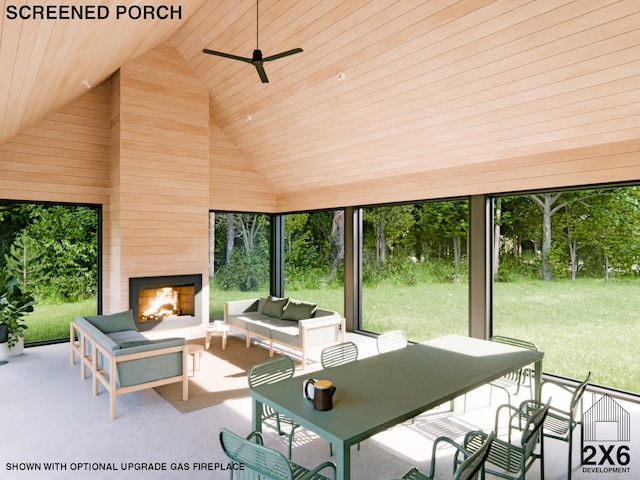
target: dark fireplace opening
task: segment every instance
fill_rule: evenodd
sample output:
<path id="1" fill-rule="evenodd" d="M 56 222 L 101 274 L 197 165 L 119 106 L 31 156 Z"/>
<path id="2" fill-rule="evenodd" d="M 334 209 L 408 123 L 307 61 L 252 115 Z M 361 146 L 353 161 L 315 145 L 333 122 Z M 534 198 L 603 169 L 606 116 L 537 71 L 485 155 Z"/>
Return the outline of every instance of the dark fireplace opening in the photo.
<path id="1" fill-rule="evenodd" d="M 142 331 L 156 329 L 171 329 L 197 325 L 202 322 L 201 302 L 202 286 L 202 274 L 197 274 L 184 275 L 145 277 L 129 278 L 129 304 L 138 328 Z"/>

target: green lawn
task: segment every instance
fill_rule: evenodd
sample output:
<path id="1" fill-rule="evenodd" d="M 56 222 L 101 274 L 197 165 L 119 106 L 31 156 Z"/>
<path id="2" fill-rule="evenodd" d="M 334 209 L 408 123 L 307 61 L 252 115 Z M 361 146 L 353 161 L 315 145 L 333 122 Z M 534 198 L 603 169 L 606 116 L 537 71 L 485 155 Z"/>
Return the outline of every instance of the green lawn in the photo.
<path id="1" fill-rule="evenodd" d="M 507 284 L 495 284 L 494 289 L 494 333 L 533 340 L 545 353 L 544 366 L 545 371 L 575 378 L 584 378 L 589 369 L 593 371 L 592 382 L 640 393 L 640 371 L 637 367 L 640 361 L 640 282 L 606 282 L 599 280 L 582 280 L 577 281 L 548 282 L 536 281 Z"/>
<path id="2" fill-rule="evenodd" d="M 54 304 L 39 302 L 35 307 L 35 311 L 27 316 L 27 322 L 28 328 L 25 332 L 25 342 L 36 342 L 46 340 L 62 338 L 68 338 L 70 333 L 69 328 L 70 321 L 78 315 L 95 315 L 97 312 L 97 303 L 96 299 L 92 299 L 74 303 L 58 303 Z"/>
<path id="3" fill-rule="evenodd" d="M 593 382 L 619 389 L 640 393 L 640 318 L 640 282 L 627 281 L 606 283 L 601 280 L 582 279 L 578 281 L 527 281 L 512 283 L 495 283 L 494 288 L 494 333 L 534 341 L 545 354 L 544 371 L 558 375 L 583 379 L 591 369 Z M 386 285 L 363 289 L 363 329 L 378 333 L 393 329 L 403 329 L 412 341 L 420 341 L 452 333 L 468 335 L 468 287 L 466 283 L 440 283 L 398 287 Z M 343 291 L 338 289 L 286 291 L 287 296 L 316 302 L 324 307 L 343 312 Z M 213 316 L 222 317 L 222 305 L 226 300 L 256 297 L 257 293 L 212 291 L 210 303 Z"/>
<path id="4" fill-rule="evenodd" d="M 593 382 L 624 390 L 640 393 L 640 312 L 640 282 L 629 281 L 605 283 L 599 279 L 573 281 L 498 283 L 494 284 L 494 333 L 534 341 L 545 353 L 544 368 L 546 372 L 574 378 L 584 378 L 588 369 L 593 372 Z M 403 329 L 412 341 L 421 341 L 451 333 L 468 334 L 468 288 L 466 283 L 421 284 L 401 287 L 390 285 L 365 288 L 363 292 L 363 329 L 377 333 L 395 329 Z M 96 300 L 89 300 L 81 303 L 51 305 L 40 303 L 28 320 L 29 327 L 24 338 L 26 342 L 67 337 L 69 321 L 76 315 L 96 314 Z M 316 302 L 323 307 L 343 312 L 343 291 L 339 289 L 286 291 L 288 296 Z M 221 291 L 212 289 L 210 295 L 210 318 L 222 318 L 224 301 L 258 297 L 256 292 Z"/>

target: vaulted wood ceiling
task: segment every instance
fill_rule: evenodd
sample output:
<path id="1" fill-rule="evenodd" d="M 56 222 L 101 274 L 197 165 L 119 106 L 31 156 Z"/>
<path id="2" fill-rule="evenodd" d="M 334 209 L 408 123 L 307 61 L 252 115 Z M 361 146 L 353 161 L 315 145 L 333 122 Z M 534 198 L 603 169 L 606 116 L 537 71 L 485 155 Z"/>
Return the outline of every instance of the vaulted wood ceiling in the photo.
<path id="1" fill-rule="evenodd" d="M 271 83 L 262 85 L 252 65 L 202 54 L 203 47 L 249 57 L 256 44 L 255 0 L 184 1 L 181 20 L 116 20 L 114 14 L 107 20 L 9 20 L 3 10 L 0 37 L 0 144 L 87 91 L 84 80 L 95 86 L 109 78 L 121 65 L 161 43 L 174 47 L 210 90 L 210 113 L 213 121 L 239 149 L 256 172 L 277 191 L 287 193 L 319 185 L 347 183 L 400 174 L 423 173 L 430 170 L 640 138 L 640 3 L 636 0 L 430 0 L 260 0 L 259 46 L 266 56 L 301 46 L 305 52 L 264 64 Z M 95 2 L 112 6 L 132 2 L 115 1 Z M 162 1 L 142 1 L 146 4 L 161 5 Z"/>

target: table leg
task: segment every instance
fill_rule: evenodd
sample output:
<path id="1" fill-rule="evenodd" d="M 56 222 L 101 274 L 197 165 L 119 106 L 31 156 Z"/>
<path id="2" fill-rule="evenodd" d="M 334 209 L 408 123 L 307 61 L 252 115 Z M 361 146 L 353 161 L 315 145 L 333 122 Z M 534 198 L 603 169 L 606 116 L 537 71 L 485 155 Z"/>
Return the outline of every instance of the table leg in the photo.
<path id="1" fill-rule="evenodd" d="M 536 401 L 541 401 L 541 391 L 542 369 L 542 359 L 535 362 L 534 377 L 535 391 L 534 395 Z"/>
<path id="2" fill-rule="evenodd" d="M 262 415 L 263 407 L 262 403 L 252 398 L 252 431 L 258 432 L 262 432 Z"/>
<path id="3" fill-rule="evenodd" d="M 348 480 L 351 478 L 350 471 L 350 455 L 351 445 L 347 446 L 344 442 L 336 445 L 336 480 Z"/>

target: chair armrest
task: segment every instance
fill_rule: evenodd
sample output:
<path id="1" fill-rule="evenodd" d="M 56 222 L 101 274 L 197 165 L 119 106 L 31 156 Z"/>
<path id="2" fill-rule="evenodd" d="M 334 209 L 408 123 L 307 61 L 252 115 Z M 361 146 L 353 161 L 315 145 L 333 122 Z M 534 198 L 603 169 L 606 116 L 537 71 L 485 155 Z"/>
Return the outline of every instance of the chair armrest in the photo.
<path id="1" fill-rule="evenodd" d="M 552 389 L 556 389 L 556 394 L 559 390 L 563 394 L 555 395 L 556 399 L 560 398 L 562 399 L 561 403 L 564 408 L 552 407 L 550 409 L 567 414 L 571 407 L 571 402 L 575 387 L 571 387 L 559 381 L 548 379 L 546 379 L 541 382 L 540 389 L 540 397 L 543 398 L 543 392 L 547 389 L 547 395 L 554 393 Z M 552 391 L 548 391 L 550 387 Z"/>
<path id="2" fill-rule="evenodd" d="M 302 476 L 297 480 L 306 480 L 313 479 L 318 473 L 326 468 L 332 469 L 333 475 L 334 480 L 336 476 L 336 466 L 333 462 L 327 461 L 319 465 Z"/>
<path id="3" fill-rule="evenodd" d="M 437 447 L 437 443 L 444 442 L 449 444 L 458 450 L 458 451 L 468 457 L 470 454 L 469 452 L 455 441 L 448 437 L 444 436 L 440 436 L 434 440 L 432 450 L 435 454 Z"/>
<path id="4" fill-rule="evenodd" d="M 508 418 L 509 418 L 509 426 L 511 429 L 511 421 L 515 416 L 528 418 L 527 414 L 522 410 L 509 404 L 504 404 L 497 407 L 496 411 L 495 420 L 494 431 L 497 432 L 499 431 L 499 424 L 500 414 L 504 408 L 505 409 L 511 411 L 511 413 Z"/>
<path id="5" fill-rule="evenodd" d="M 455 471 L 455 466 L 458 461 L 458 457 L 461 453 L 463 456 L 463 460 L 467 458 L 472 454 L 466 450 L 466 449 L 450 438 L 445 436 L 440 436 L 435 439 L 433 443 L 432 450 L 432 454 L 430 468 L 430 477 L 435 479 L 436 457 L 436 453 L 438 444 L 442 442 L 447 443 L 452 446 L 457 450 L 454 457 L 454 469 Z M 482 432 L 475 432 L 480 433 L 485 434 Z"/>
<path id="6" fill-rule="evenodd" d="M 249 434 L 246 438 L 247 440 L 252 441 L 257 444 L 262 445 L 264 444 L 263 437 L 261 433 L 262 432 L 254 431 Z"/>
<path id="7" fill-rule="evenodd" d="M 529 412 L 538 410 L 546 405 L 545 403 L 535 400 L 525 400 L 520 404 L 520 408 L 524 414 L 526 419 Z M 556 407 L 550 406 L 549 409 L 549 415 L 557 419 L 563 420 L 568 422 L 573 420 L 573 413 L 569 410 L 564 410 Z"/>

